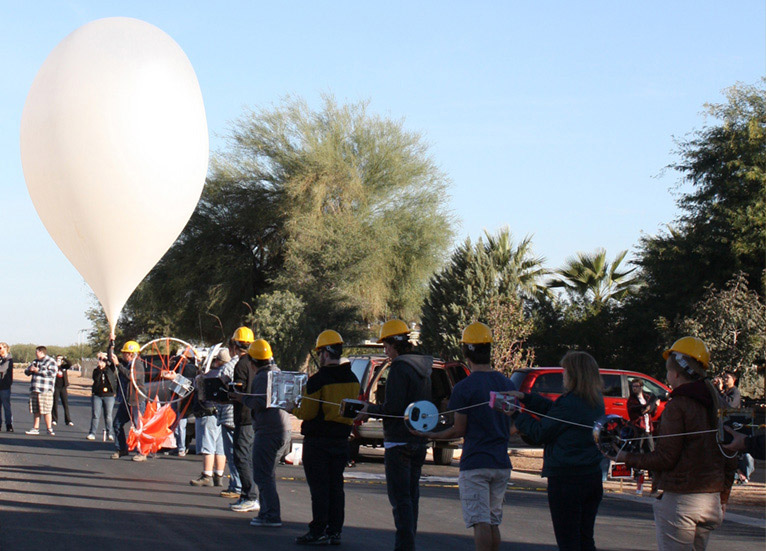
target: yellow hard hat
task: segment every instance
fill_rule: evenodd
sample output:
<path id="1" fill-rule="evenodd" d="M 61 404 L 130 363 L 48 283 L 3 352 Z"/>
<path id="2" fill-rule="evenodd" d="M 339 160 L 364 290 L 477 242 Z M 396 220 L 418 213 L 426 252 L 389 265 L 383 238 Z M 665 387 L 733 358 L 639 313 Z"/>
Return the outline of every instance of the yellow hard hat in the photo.
<path id="1" fill-rule="evenodd" d="M 399 335 L 408 335 L 411 329 L 401 320 L 388 320 L 380 329 L 380 337 L 377 342 L 382 342 L 389 337 L 395 337 Z"/>
<path id="2" fill-rule="evenodd" d="M 258 339 L 251 344 L 248 349 L 248 355 L 255 360 L 270 360 L 273 356 L 271 348 L 269 344 L 266 340 L 262 339 Z"/>
<path id="3" fill-rule="evenodd" d="M 493 342 L 492 331 L 486 324 L 479 322 L 474 322 L 466 327 L 463 332 L 462 335 L 461 343 L 470 344 L 490 344 Z"/>
<path id="4" fill-rule="evenodd" d="M 326 346 L 341 344 L 343 344 L 343 340 L 340 334 L 333 330 L 325 330 L 321 332 L 317 338 L 315 346 L 315 351 Z"/>
<path id="5" fill-rule="evenodd" d="M 233 336 L 233 340 L 249 344 L 254 342 L 255 338 L 252 330 L 248 327 L 242 326 L 235 331 Z"/>
<path id="6" fill-rule="evenodd" d="M 663 352 L 663 358 L 667 360 L 672 352 L 677 352 L 688 356 L 698 361 L 703 365 L 706 370 L 709 366 L 710 360 L 710 354 L 707 347 L 703 341 L 696 337 L 687 336 L 679 339 L 667 350 Z"/>
<path id="7" fill-rule="evenodd" d="M 122 353 L 131 353 L 138 354 L 140 351 L 140 345 L 135 341 L 131 340 L 126 342 L 125 342 L 121 350 Z"/>

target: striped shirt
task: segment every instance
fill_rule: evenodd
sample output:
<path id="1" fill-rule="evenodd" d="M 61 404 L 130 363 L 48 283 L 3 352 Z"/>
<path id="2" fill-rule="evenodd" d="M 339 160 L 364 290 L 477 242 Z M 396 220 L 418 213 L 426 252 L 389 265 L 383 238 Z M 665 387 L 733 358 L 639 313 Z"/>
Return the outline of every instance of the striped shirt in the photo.
<path id="1" fill-rule="evenodd" d="M 31 375 L 31 381 L 30 392 L 35 393 L 53 392 L 55 384 L 56 375 L 58 368 L 55 360 L 50 356 L 46 356 L 42 359 L 34 359 L 31 363 L 25 370 L 25 374 Z M 40 369 L 36 372 L 29 371 L 33 367 Z"/>

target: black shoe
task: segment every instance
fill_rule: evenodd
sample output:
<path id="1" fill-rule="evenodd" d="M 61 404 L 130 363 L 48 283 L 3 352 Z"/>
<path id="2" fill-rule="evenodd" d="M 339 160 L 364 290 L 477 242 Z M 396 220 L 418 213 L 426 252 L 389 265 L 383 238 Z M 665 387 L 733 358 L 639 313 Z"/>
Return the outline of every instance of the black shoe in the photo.
<path id="1" fill-rule="evenodd" d="M 217 487 L 223 486 L 222 485 L 223 475 L 219 475 L 214 473 L 213 476 L 213 485 Z"/>
<path id="2" fill-rule="evenodd" d="M 327 535 L 331 545 L 340 545 L 341 543 L 341 533 L 328 533 Z"/>
<path id="3" fill-rule="evenodd" d="M 310 531 L 305 534 L 296 538 L 295 543 L 301 545 L 330 545 L 330 539 L 328 535 L 326 534 L 313 535 Z"/>
<path id="4" fill-rule="evenodd" d="M 14 432 L 14 429 L 12 425 L 10 425 L 6 427 L 7 432 L 12 433 Z"/>

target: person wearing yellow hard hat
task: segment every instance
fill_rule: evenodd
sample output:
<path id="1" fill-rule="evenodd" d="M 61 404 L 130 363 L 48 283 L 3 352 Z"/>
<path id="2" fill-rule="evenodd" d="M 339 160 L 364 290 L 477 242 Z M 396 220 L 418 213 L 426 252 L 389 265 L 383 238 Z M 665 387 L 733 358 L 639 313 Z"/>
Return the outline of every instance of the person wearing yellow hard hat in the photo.
<path id="1" fill-rule="evenodd" d="M 466 528 L 473 529 L 475 546 L 478 551 L 489 551 L 498 549 L 501 541 L 499 526 L 501 522 L 504 498 L 512 467 L 508 452 L 508 441 L 512 419 L 501 411 L 491 408 L 486 404 L 491 392 L 505 392 L 517 390 L 515 384 L 501 373 L 493 369 L 491 363 L 493 338 L 491 328 L 482 322 L 473 322 L 462 331 L 461 346 L 463 356 L 471 373 L 468 377 L 457 383 L 453 389 L 447 410 L 456 410 L 453 426 L 442 431 L 422 433 L 426 437 L 434 439 L 455 439 L 464 437 L 460 466 L 459 485 L 462 510 Z"/>
<path id="2" fill-rule="evenodd" d="M 391 361 L 383 403 L 365 405 L 357 416 L 357 420 L 364 420 L 369 416 L 383 415 L 384 441 L 384 456 L 388 497 L 393 509 L 393 515 L 396 528 L 395 549 L 414 550 L 417 527 L 417 514 L 419 498 L 419 480 L 426 453 L 426 438 L 410 433 L 403 420 L 404 411 L 410 403 L 431 399 L 431 377 L 433 357 L 413 353 L 413 346 L 409 339 L 410 329 L 404 321 L 394 318 L 382 324 L 379 341 L 383 343 L 385 352 Z"/>
<path id="3" fill-rule="evenodd" d="M 354 419 L 341 416 L 338 405 L 345 399 L 356 399 L 359 395 L 360 385 L 348 361 L 341 362 L 344 340 L 336 330 L 324 330 L 317 337 L 314 349 L 318 355 L 319 371 L 308 379 L 300 405 L 291 412 L 302 421 L 301 433 L 304 437 L 302 454 L 304 469 L 311 496 L 313 517 L 307 533 L 295 539 L 297 544 L 306 545 L 340 544 L 344 517 L 343 473 L 348 459 L 348 440 Z"/>
<path id="4" fill-rule="evenodd" d="M 663 353 L 668 383 L 672 388 L 670 399 L 661 416 L 659 432 L 654 452 L 644 454 L 620 452 L 616 458 L 631 467 L 654 471 L 653 489 L 663 490 L 662 497 L 654 502 L 654 514 L 658 547 L 660 551 L 682 549 L 704 550 L 713 530 L 721 525 L 737 464 L 736 456 L 727 458 L 717 443 L 717 410 L 720 406 L 718 393 L 707 376 L 710 360 L 710 354 L 704 342 L 696 337 L 688 336 L 675 341 L 671 347 Z"/>
<path id="5" fill-rule="evenodd" d="M 236 502 L 229 505 L 230 509 L 235 512 L 247 512 L 256 511 L 260 508 L 257 489 L 253 479 L 253 463 L 252 465 L 254 435 L 252 410 L 240 401 L 233 401 L 233 421 L 234 425 L 233 440 L 233 456 L 235 467 L 239 473 L 240 487 L 240 492 Z M 229 350 L 232 358 L 238 358 L 234 366 L 231 379 L 233 384 L 246 393 L 250 387 L 256 371 L 251 366 L 248 354 L 248 349 L 255 339 L 252 329 L 242 325 L 235 330 L 229 342 Z M 224 497 L 232 497 L 231 493 L 225 491 L 220 493 Z"/>
<path id="6" fill-rule="evenodd" d="M 115 401 L 116 411 L 113 422 L 115 438 L 116 452 L 110 457 L 114 459 L 129 455 L 125 425 L 136 419 L 143 412 L 145 405 L 145 366 L 140 357 L 140 344 L 132 339 L 124 343 L 121 349 L 121 359 L 117 358 L 110 345 L 108 356 L 117 370 L 118 384 Z M 133 461 L 146 461 L 146 455 L 139 453 L 133 456 Z"/>
<path id="7" fill-rule="evenodd" d="M 242 396 L 242 403 L 252 410 L 254 435 L 253 442 L 253 479 L 258 488 L 260 501 L 259 515 L 251 519 L 250 526 L 265 527 L 277 527 L 282 526 L 280 502 L 276 485 L 276 466 L 280 458 L 288 452 L 291 439 L 291 425 L 289 416 L 283 408 L 267 408 L 267 399 L 269 372 L 280 371 L 274 360 L 270 344 L 265 339 L 255 339 L 248 349 L 248 356 L 254 375 L 248 393 Z"/>

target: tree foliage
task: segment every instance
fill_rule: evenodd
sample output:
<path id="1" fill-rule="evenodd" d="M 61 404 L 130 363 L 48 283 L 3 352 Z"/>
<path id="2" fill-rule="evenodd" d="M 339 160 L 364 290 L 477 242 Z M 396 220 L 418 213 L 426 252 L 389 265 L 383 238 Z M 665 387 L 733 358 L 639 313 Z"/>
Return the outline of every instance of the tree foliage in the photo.
<path id="1" fill-rule="evenodd" d="M 302 100 L 289 98 L 277 107 L 249 112 L 232 126 L 227 150 L 216 156 L 200 202 L 183 234 L 130 299 L 122 323 L 153 337 L 159 330 L 186 339 L 213 341 L 221 337 L 216 315 L 227 335 L 242 323 L 252 323 L 261 335 L 269 335 L 291 350 L 274 350 L 286 368 L 295 367 L 309 350 L 316 334 L 329 326 L 352 336 L 368 323 L 388 316 L 412 317 L 418 312 L 428 278 L 441 263 L 452 236 L 452 218 L 447 209 L 447 178 L 436 168 L 420 135 L 405 130 L 402 121 L 394 121 L 369 114 L 365 103 L 341 105 L 326 96 L 320 109 L 314 111 Z M 248 305 L 256 307 L 253 316 Z"/>
<path id="2" fill-rule="evenodd" d="M 725 288 L 718 290 L 711 286 L 708 287 L 702 300 L 697 303 L 689 316 L 685 317 L 677 326 L 674 336 L 691 335 L 701 338 L 707 345 L 711 353 L 711 372 L 716 374 L 726 370 L 734 370 L 740 374 L 740 388 L 747 387 L 752 392 L 763 395 L 763 385 L 753 385 L 757 377 L 756 367 L 766 356 L 766 305 L 756 292 L 749 290 L 745 275 L 740 273 L 727 283 Z"/>
<path id="3" fill-rule="evenodd" d="M 556 271 L 556 278 L 550 284 L 550 288 L 564 288 L 569 294 L 573 301 L 582 301 L 591 304 L 596 310 L 613 301 L 619 301 L 636 292 L 641 283 L 636 278 L 630 276 L 636 269 L 621 269 L 620 267 L 627 254 L 627 250 L 621 251 L 611 263 L 607 261 L 605 249 L 599 248 L 593 253 L 578 252 L 575 257 L 568 259 L 564 267 Z"/>
<path id="4" fill-rule="evenodd" d="M 526 327 L 518 316 L 522 314 L 520 295 L 526 292 L 534 292 L 541 287 L 541 279 L 546 272 L 542 267 L 543 260 L 533 255 L 529 236 L 514 246 L 509 230 L 505 228 L 493 236 L 485 233 L 486 240 L 481 238 L 474 244 L 469 238 L 455 249 L 448 264 L 429 281 L 429 291 L 424 303 L 422 314 L 421 340 L 424 348 L 447 359 L 460 358 L 460 347 L 459 342 L 462 330 L 473 321 L 482 321 L 492 327 L 496 336 L 505 331 L 519 331 L 504 335 L 511 342 L 522 341 L 526 336 Z M 501 328 L 493 317 L 493 313 L 513 314 Z M 502 356 L 506 352 L 497 347 L 495 352 Z M 503 308 L 511 308 L 507 313 Z"/>

